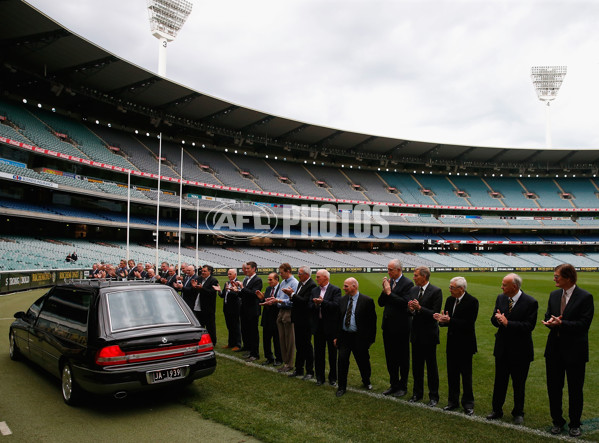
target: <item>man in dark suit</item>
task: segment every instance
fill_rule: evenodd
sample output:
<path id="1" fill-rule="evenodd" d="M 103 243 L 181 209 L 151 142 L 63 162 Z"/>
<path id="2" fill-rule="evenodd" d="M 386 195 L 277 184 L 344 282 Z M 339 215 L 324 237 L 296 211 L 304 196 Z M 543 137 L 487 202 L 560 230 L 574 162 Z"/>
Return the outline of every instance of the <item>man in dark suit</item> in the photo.
<path id="1" fill-rule="evenodd" d="M 442 293 L 441 289 L 429 283 L 430 275 L 430 269 L 424 265 L 414 270 L 414 281 L 415 285 L 410 291 L 410 300 L 408 304 L 409 312 L 413 318 L 410 340 L 412 345 L 412 370 L 414 383 L 412 396 L 409 402 L 415 402 L 422 399 L 424 391 L 424 368 L 426 363 L 427 383 L 429 391 L 429 399 L 428 406 L 435 407 L 439 402 L 439 378 L 436 354 L 439 341 L 439 326 L 433 315 L 441 311 L 442 301 Z"/>
<path id="2" fill-rule="evenodd" d="M 328 378 L 329 384 L 335 386 L 337 379 L 337 349 L 334 345 L 333 341 L 336 335 L 338 318 L 339 304 L 341 297 L 341 290 L 337 286 L 330 284 L 330 274 L 326 269 L 322 269 L 316 272 L 316 279 L 318 286 L 312 290 L 312 298 L 309 303 L 312 314 L 312 331 L 314 335 L 314 352 L 316 383 L 318 386 L 324 384 L 325 378 L 325 350 L 328 349 L 329 371 Z"/>
<path id="3" fill-rule="evenodd" d="M 176 270 L 174 266 L 170 266 L 168 270 L 168 273 L 165 279 L 163 279 L 162 283 L 175 289 L 179 288 L 176 286 L 178 282 L 180 277 L 177 275 Z"/>
<path id="4" fill-rule="evenodd" d="M 449 287 L 451 295 L 446 301 L 443 314 L 435 313 L 434 318 L 443 326 L 447 327 L 447 338 L 446 351 L 448 386 L 449 393 L 448 398 L 448 404 L 443 410 L 453 410 L 458 408 L 460 392 L 460 377 L 463 389 L 461 403 L 467 415 L 474 415 L 474 398 L 472 386 L 472 357 L 477 351 L 477 346 L 475 330 L 475 324 L 479 307 L 478 300 L 467 292 L 467 283 L 464 277 L 454 277 L 450 282 Z"/>
<path id="5" fill-rule="evenodd" d="M 223 299 L 223 312 L 228 332 L 228 343 L 223 348 L 229 348 L 233 351 L 238 351 L 241 347 L 240 311 L 240 302 L 237 284 L 237 271 L 234 269 L 229 269 L 227 273 L 228 279 L 220 293 L 220 295 Z"/>
<path id="6" fill-rule="evenodd" d="M 247 357 L 247 361 L 254 361 L 259 359 L 259 336 L 258 321 L 260 314 L 260 310 L 259 299 L 255 291 L 261 291 L 263 287 L 263 281 L 256 275 L 257 265 L 255 262 L 251 261 L 246 263 L 244 272 L 246 276 L 242 283 L 238 282 L 236 284 L 239 290 L 239 295 L 241 299 L 241 306 L 240 313 L 242 336 L 244 344 L 248 351 Z"/>
<path id="7" fill-rule="evenodd" d="M 175 285 L 175 289 L 180 289 L 182 297 L 189 307 L 193 310 L 195 306 L 195 302 L 197 297 L 197 292 L 192 285 L 192 281 L 197 280 L 198 277 L 195 272 L 195 268 L 192 264 L 187 266 L 182 267 L 182 269 L 185 274 L 178 284 Z"/>
<path id="8" fill-rule="evenodd" d="M 268 299 L 276 298 L 280 287 L 279 282 L 279 275 L 273 272 L 267 276 L 268 285 L 264 292 L 258 291 L 257 295 L 263 301 L 259 304 L 263 307 L 260 323 L 263 331 L 263 349 L 266 360 L 261 364 L 265 366 L 271 364 L 278 367 L 282 361 L 282 357 L 277 324 L 277 320 L 279 309 L 276 303 L 268 302 Z"/>
<path id="9" fill-rule="evenodd" d="M 303 376 L 304 380 L 312 379 L 314 375 L 313 366 L 314 354 L 311 339 L 311 332 L 309 302 L 311 298 L 312 290 L 316 287 L 316 283 L 311 279 L 311 269 L 307 266 L 303 266 L 298 269 L 298 284 L 296 292 L 291 288 L 282 289 L 290 298 L 292 302 L 291 317 L 294 327 L 295 345 L 296 349 L 295 370 L 288 377 Z"/>
<path id="10" fill-rule="evenodd" d="M 525 393 L 525 386 L 530 364 L 534 357 L 532 334 L 536 324 L 538 309 L 538 301 L 521 291 L 522 278 L 516 274 L 509 274 L 503 278 L 501 287 L 503 292 L 497 297 L 493 316 L 491 318 L 491 323 L 498 328 L 495 338 L 494 354 L 495 358 L 495 377 L 492 401 L 493 410 L 486 418 L 491 420 L 501 418 L 503 414 L 503 407 L 506 397 L 509 379 L 511 376 L 514 395 L 514 406 L 512 413 L 514 424 L 523 424 Z"/>
<path id="11" fill-rule="evenodd" d="M 388 270 L 389 278 L 385 277 L 383 281 L 383 290 L 378 299 L 379 306 L 384 307 L 382 325 L 386 364 L 390 379 L 390 387 L 382 393 L 385 395 L 404 396 L 407 392 L 407 384 L 409 372 L 409 347 L 410 331 L 412 319 L 408 314 L 409 291 L 413 286 L 412 281 L 402 275 L 402 265 L 399 260 L 393 259 L 388 264 Z"/>
<path id="12" fill-rule="evenodd" d="M 342 396 L 346 393 L 350 354 L 353 353 L 362 379 L 363 386 L 368 390 L 372 390 L 369 348 L 375 341 L 376 335 L 376 323 L 377 319 L 374 301 L 369 297 L 359 292 L 359 284 L 355 278 L 347 278 L 344 283 L 343 289 L 346 295 L 340 299 L 339 305 L 336 336 L 334 343 L 339 352 L 338 363 L 338 388 L 336 394 L 337 398 Z"/>
<path id="13" fill-rule="evenodd" d="M 194 308 L 196 315 L 202 326 L 206 328 L 211 338 L 213 345 L 217 343 L 215 314 L 216 308 L 216 295 L 219 284 L 216 278 L 212 275 L 213 271 L 213 267 L 208 265 L 203 265 L 200 275 L 197 280 L 192 281 L 192 287 L 198 292 Z"/>
<path id="14" fill-rule="evenodd" d="M 589 352 L 588 333 L 594 314 L 593 295 L 576 285 L 577 275 L 575 268 L 569 264 L 563 264 L 556 267 L 554 271 L 555 286 L 561 288 L 550 293 L 548 305 L 543 324 L 550 329 L 545 350 L 547 385 L 550 409 L 553 425 L 551 429 L 551 434 L 560 434 L 566 422 L 563 417 L 562 404 L 562 396 L 565 376 L 567 376 L 569 400 L 569 434 L 574 437 L 581 436 L 581 418 L 583 407 L 583 389 L 586 363 L 589 359 Z"/>

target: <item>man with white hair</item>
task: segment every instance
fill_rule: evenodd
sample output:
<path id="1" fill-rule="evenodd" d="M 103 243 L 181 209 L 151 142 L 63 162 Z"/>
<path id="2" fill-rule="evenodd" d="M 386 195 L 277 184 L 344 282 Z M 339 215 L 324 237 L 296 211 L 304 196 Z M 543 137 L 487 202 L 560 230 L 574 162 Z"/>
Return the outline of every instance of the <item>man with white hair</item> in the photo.
<path id="1" fill-rule="evenodd" d="M 433 316 L 442 327 L 447 327 L 447 342 L 446 347 L 448 386 L 449 393 L 448 398 L 448 405 L 443 409 L 450 411 L 458 408 L 460 401 L 460 377 L 463 389 L 461 403 L 466 415 L 474 415 L 474 398 L 472 386 L 472 357 L 477 351 L 477 346 L 475 330 L 475 324 L 478 313 L 479 305 L 478 300 L 467 292 L 467 280 L 462 277 L 454 277 L 450 282 L 449 288 L 451 295 L 446 301 L 443 314 L 438 313 Z"/>
<path id="2" fill-rule="evenodd" d="M 383 278 L 382 291 L 378 299 L 378 305 L 384 308 L 382 321 L 383 339 L 387 369 L 389 374 L 390 384 L 389 388 L 383 391 L 383 395 L 392 395 L 398 397 L 406 395 L 410 364 L 409 345 L 412 316 L 408 315 L 408 303 L 410 299 L 410 291 L 415 284 L 402 274 L 402 261 L 393 258 L 388 264 L 388 277 Z"/>
<path id="3" fill-rule="evenodd" d="M 337 326 L 339 303 L 341 296 L 341 292 L 340 288 L 330 283 L 330 273 L 325 269 L 321 269 L 316 272 L 317 287 L 312 290 L 312 298 L 309 304 L 312 311 L 312 320 L 314 340 L 314 355 L 316 383 L 318 386 L 324 384 L 325 378 L 325 349 L 328 348 L 329 371 L 328 377 L 329 384 L 335 386 L 337 379 L 337 349 L 333 343 L 335 337 Z"/>

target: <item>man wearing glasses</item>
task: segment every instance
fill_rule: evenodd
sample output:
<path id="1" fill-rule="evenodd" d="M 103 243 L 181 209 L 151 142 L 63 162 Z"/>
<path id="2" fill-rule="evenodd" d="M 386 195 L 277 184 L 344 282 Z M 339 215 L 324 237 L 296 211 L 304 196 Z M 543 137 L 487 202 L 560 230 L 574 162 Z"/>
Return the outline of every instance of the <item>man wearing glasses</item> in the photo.
<path id="1" fill-rule="evenodd" d="M 564 379 L 567 374 L 569 405 L 569 436 L 577 437 L 581 435 L 581 418 L 583 407 L 583 389 L 586 363 L 589 359 L 588 340 L 588 332 L 594 313 L 593 296 L 587 291 L 577 286 L 577 274 L 575 268 L 569 264 L 561 264 L 556 267 L 554 271 L 555 286 L 560 289 L 552 291 L 549 297 L 548 306 L 543 324 L 550 329 L 545 351 L 547 384 L 550 410 L 553 424 L 551 434 L 560 434 L 567 421 L 563 418 L 562 401 Z"/>

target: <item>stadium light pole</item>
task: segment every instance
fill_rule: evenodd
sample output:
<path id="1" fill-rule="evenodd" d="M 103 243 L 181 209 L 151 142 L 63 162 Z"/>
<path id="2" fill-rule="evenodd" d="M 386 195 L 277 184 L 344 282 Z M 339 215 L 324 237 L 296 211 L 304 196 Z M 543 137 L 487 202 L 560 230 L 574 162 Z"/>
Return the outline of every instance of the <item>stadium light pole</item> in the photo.
<path id="1" fill-rule="evenodd" d="M 538 66 L 531 68 L 531 78 L 539 100 L 546 103 L 546 144 L 548 149 L 552 148 L 551 134 L 550 103 L 556 98 L 563 81 L 567 72 L 567 66 Z"/>
<path id="2" fill-rule="evenodd" d="M 181 234 L 182 218 L 182 205 L 183 199 L 182 195 L 183 189 L 183 154 L 184 152 L 182 147 L 181 152 L 180 175 L 180 187 L 179 196 L 180 194 L 179 203 L 179 214 L 178 237 L 178 258 L 179 268 L 181 265 L 181 238 L 182 232 Z"/>
<path id="3" fill-rule="evenodd" d="M 131 188 L 131 170 L 128 170 L 128 174 L 127 197 L 127 220 L 126 243 L 126 259 L 128 264 L 130 257 L 130 210 Z"/>
<path id="4" fill-rule="evenodd" d="M 167 45 L 175 39 L 179 30 L 181 29 L 191 12 L 193 5 L 191 1 L 183 0 L 147 0 L 149 18 L 152 35 L 159 40 L 159 52 L 158 75 L 166 77 L 166 57 Z"/>
<path id="5" fill-rule="evenodd" d="M 156 235 L 155 258 L 155 266 L 158 266 L 159 246 L 159 223 L 160 215 L 159 217 L 160 209 L 160 196 L 161 174 L 162 150 L 162 132 L 159 135 L 159 143 L 158 166 L 158 173 L 157 196 L 157 203 L 156 226 Z"/>

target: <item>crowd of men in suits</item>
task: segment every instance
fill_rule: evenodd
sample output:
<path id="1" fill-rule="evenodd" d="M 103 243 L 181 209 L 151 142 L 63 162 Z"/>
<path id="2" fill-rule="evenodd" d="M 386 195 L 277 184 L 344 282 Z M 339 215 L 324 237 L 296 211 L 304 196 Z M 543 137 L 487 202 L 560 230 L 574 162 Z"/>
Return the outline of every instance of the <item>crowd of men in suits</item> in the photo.
<path id="1" fill-rule="evenodd" d="M 279 372 L 309 380 L 315 378 L 317 386 L 327 383 L 337 387 L 336 396 L 340 397 L 346 394 L 350 357 L 353 353 L 365 390 L 372 390 L 369 348 L 375 342 L 377 319 L 374 299 L 360 292 L 357 278 L 346 278 L 342 289 L 330 283 L 330 273 L 325 269 L 317 270 L 314 281 L 309 266 L 301 266 L 295 279 L 290 263 L 281 264 L 278 271 L 268 274 L 266 288 L 257 273 L 257 264 L 251 261 L 242 265 L 243 279 L 238 279 L 236 269 L 228 269 L 226 282 L 221 286 L 213 274 L 212 266 L 204 265 L 197 272 L 193 265 L 182 264 L 180 276 L 174 266 L 163 262 L 158 273 L 152 272 L 153 281 L 171 286 L 176 289 L 217 344 L 215 315 L 217 294 L 223 298 L 223 310 L 228 333 L 226 348 L 244 353 L 246 361 L 255 362 L 260 358 L 259 325 L 262 329 L 263 365 L 275 365 Z M 440 327 L 447 330 L 446 353 L 448 400 L 444 410 L 453 411 L 461 406 L 467 415 L 474 414 L 474 395 L 472 385 L 472 359 L 477 350 L 475 325 L 479 309 L 478 300 L 467 292 L 467 280 L 462 277 L 451 278 L 449 286 L 450 295 L 441 310 L 443 298 L 441 289 L 429 283 L 431 272 L 426 266 L 415 267 L 412 280 L 405 276 L 400 260 L 390 260 L 377 303 L 383 308 L 382 335 L 390 387 L 381 393 L 387 396 L 403 397 L 407 395 L 411 360 L 413 387 L 409 402 L 420 402 L 424 396 L 424 374 L 426 369 L 429 406 L 436 407 L 439 401 L 439 379 L 437 361 Z M 593 295 L 577 286 L 577 272 L 571 264 L 561 264 L 554 269 L 555 291 L 551 292 L 543 323 L 549 330 L 545 351 L 547 387 L 552 421 L 551 434 L 562 434 L 566 421 L 563 416 L 562 399 L 565 380 L 568 384 L 569 435 L 580 436 L 585 368 L 589 357 L 588 332 L 594 313 Z M 532 334 L 537 322 L 538 302 L 522 291 L 522 278 L 514 273 L 504 276 L 490 321 L 497 329 L 494 348 L 495 372 L 490 420 L 502 419 L 508 385 L 511 378 L 514 398 L 511 414 L 515 424 L 522 424 L 524 419 L 525 387 L 530 365 L 534 357 Z M 120 273 L 126 278 L 148 278 L 148 264 L 132 264 Z M 118 268 L 126 268 L 124 260 Z"/>

